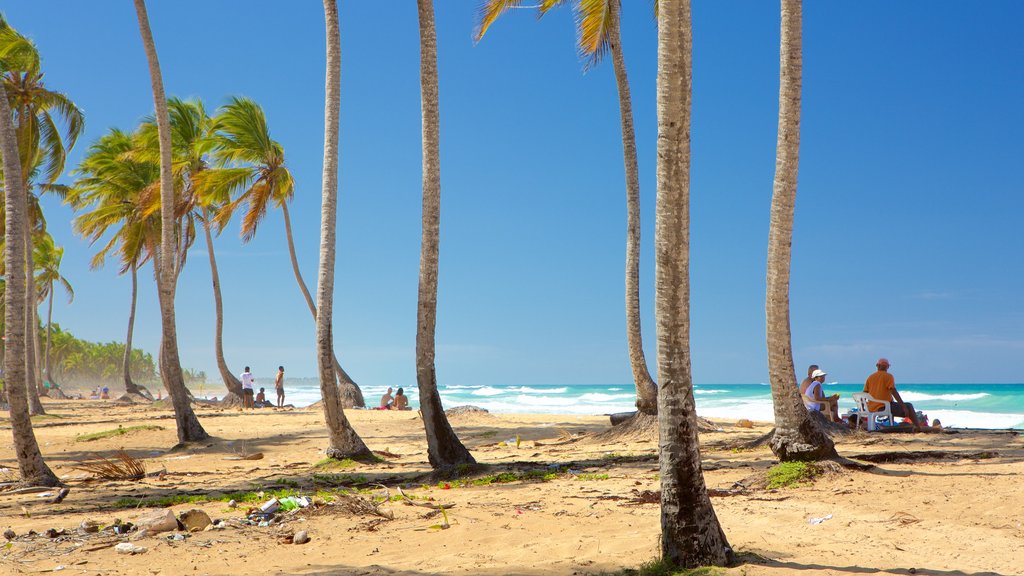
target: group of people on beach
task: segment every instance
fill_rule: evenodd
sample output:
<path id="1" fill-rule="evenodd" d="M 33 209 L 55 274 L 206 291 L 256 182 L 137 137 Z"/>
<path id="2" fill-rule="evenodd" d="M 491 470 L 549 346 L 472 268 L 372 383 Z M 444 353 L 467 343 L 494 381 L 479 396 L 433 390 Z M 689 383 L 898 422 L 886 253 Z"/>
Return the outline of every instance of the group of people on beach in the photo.
<path id="1" fill-rule="evenodd" d="M 243 409 L 249 409 L 269 407 L 274 407 L 276 405 L 267 400 L 265 388 L 260 388 L 259 393 L 254 395 L 254 391 L 255 379 L 250 370 L 250 366 L 245 366 L 244 372 L 240 376 L 243 393 Z M 277 396 L 276 407 L 284 407 L 285 392 L 284 389 L 284 375 L 285 371 L 283 366 L 279 366 L 278 371 L 275 377 L 275 388 Z"/>
<path id="2" fill-rule="evenodd" d="M 876 371 L 867 377 L 864 385 L 863 392 L 870 394 L 871 398 L 880 402 L 868 401 L 868 410 L 875 411 L 885 408 L 883 402 L 890 402 L 892 418 L 901 418 L 913 425 L 914 431 L 921 431 L 922 426 L 928 426 L 927 417 L 919 418 L 918 413 L 911 403 L 904 402 L 897 389 L 893 375 L 888 372 L 891 365 L 888 359 L 883 357 L 876 361 Z M 817 365 L 813 364 L 808 367 L 808 375 L 800 385 L 800 391 L 805 407 L 809 410 L 830 413 L 833 421 L 840 421 L 838 406 L 839 393 L 825 397 L 823 386 L 827 373 Z M 941 423 L 937 419 L 932 422 L 932 428 L 941 428 Z M 851 428 L 857 425 L 856 420 L 850 417 Z"/>
<path id="3" fill-rule="evenodd" d="M 383 410 L 410 410 L 408 403 L 408 398 L 404 393 L 404 389 L 400 387 L 392 397 L 393 388 L 388 386 L 386 393 L 381 397 L 380 406 L 376 409 Z"/>

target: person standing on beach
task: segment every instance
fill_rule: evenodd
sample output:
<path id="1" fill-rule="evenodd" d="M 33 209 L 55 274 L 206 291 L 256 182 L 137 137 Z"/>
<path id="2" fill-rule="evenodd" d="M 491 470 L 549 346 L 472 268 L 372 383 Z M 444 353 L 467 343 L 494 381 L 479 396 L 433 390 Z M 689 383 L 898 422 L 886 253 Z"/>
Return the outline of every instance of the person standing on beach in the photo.
<path id="1" fill-rule="evenodd" d="M 279 366 L 278 372 L 275 377 L 275 387 L 277 395 L 277 407 L 283 407 L 285 398 L 284 385 L 284 366 Z"/>
<path id="2" fill-rule="evenodd" d="M 896 388 L 894 377 L 888 371 L 890 364 L 886 358 L 880 358 L 876 363 L 877 371 L 867 378 L 863 391 L 868 393 L 875 399 L 892 402 L 896 402 L 890 407 L 894 417 L 909 418 L 916 431 L 921 431 L 920 425 L 917 420 L 916 412 L 912 404 L 904 402 Z M 874 411 L 882 409 L 883 405 L 876 402 L 869 402 L 869 410 Z"/>
<path id="3" fill-rule="evenodd" d="M 243 409 L 246 408 L 254 409 L 254 389 L 253 391 L 254 378 L 250 371 L 250 367 L 246 366 L 240 377 L 243 390 Z"/>

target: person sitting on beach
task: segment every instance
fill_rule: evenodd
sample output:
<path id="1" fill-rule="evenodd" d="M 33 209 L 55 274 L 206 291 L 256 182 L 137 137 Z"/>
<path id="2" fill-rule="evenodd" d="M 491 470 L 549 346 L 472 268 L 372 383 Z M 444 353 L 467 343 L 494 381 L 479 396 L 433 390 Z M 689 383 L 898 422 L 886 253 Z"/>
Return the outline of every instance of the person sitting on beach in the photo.
<path id="1" fill-rule="evenodd" d="M 891 411 L 894 418 L 909 418 L 916 431 L 922 431 L 915 410 L 912 404 L 904 402 L 896 388 L 894 377 L 888 371 L 890 364 L 886 358 L 880 358 L 876 363 L 877 371 L 868 377 L 862 391 L 869 393 L 873 398 L 878 400 L 892 402 Z M 885 406 L 877 402 L 868 402 L 868 408 L 872 411 L 881 410 Z"/>
<path id="2" fill-rule="evenodd" d="M 801 382 L 800 387 L 801 395 L 810 386 L 813 380 L 812 376 L 813 372 L 819 369 L 819 365 L 811 364 L 808 368 L 807 373 L 807 377 Z"/>
<path id="3" fill-rule="evenodd" d="M 943 427 L 939 419 L 934 419 L 932 422 L 931 427 L 934 429 L 941 430 L 944 428 Z"/>
<path id="4" fill-rule="evenodd" d="M 838 402 L 839 394 L 835 394 L 829 397 L 824 397 L 823 385 L 827 372 L 817 369 L 811 373 L 809 383 L 805 380 L 806 385 L 801 384 L 801 393 L 805 407 L 809 410 L 818 411 L 827 410 L 830 415 L 832 421 L 839 421 L 838 406 Z M 814 402 L 811 400 L 817 400 L 820 402 Z"/>
<path id="5" fill-rule="evenodd" d="M 396 410 L 409 410 L 408 401 L 408 397 L 404 395 L 404 388 L 398 388 L 391 406 L 391 409 Z"/>
<path id="6" fill-rule="evenodd" d="M 394 399 L 392 395 L 393 389 L 392 387 L 388 387 L 386 392 L 381 398 L 380 402 L 379 409 L 390 409 L 393 403 Z"/>
<path id="7" fill-rule="evenodd" d="M 266 398 L 265 389 L 261 387 L 258 394 L 256 395 L 255 402 L 258 404 L 266 403 L 267 402 Z"/>
<path id="8" fill-rule="evenodd" d="M 102 399 L 109 399 L 109 388 L 105 386 L 101 389 L 99 398 Z"/>

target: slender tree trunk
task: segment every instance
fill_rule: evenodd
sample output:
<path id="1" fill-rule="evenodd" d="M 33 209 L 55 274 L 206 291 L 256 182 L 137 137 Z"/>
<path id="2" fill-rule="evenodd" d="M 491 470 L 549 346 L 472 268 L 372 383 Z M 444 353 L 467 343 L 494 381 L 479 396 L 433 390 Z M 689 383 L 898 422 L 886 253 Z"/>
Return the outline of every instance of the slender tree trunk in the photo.
<path id="1" fill-rule="evenodd" d="M 203 228 L 208 249 L 215 304 L 215 354 L 219 371 L 229 394 L 234 394 L 240 402 L 243 394 L 242 384 L 230 371 L 225 360 L 223 350 L 223 309 L 218 269 L 215 257 L 212 235 L 210 229 L 209 214 L 205 214 L 203 221 Z"/>
<path id="2" fill-rule="evenodd" d="M 801 0 L 781 0 L 780 83 L 779 116 L 776 167 L 771 206 L 767 264 L 766 317 L 766 331 L 769 371 L 776 426 L 769 445 L 776 456 L 782 461 L 816 459 L 836 456 L 834 444 L 815 419 L 811 418 L 801 400 L 793 361 L 789 298 L 791 249 L 797 185 L 799 152 L 802 61 L 802 15 Z"/>
<path id="3" fill-rule="evenodd" d="M 28 393 L 30 414 L 34 416 L 46 414 L 40 399 L 40 391 L 37 379 L 36 332 L 34 326 L 37 322 L 36 304 L 36 292 L 34 280 L 34 259 L 31 229 L 28 216 L 30 212 L 26 194 L 26 198 L 24 210 L 26 217 L 23 222 L 23 231 L 25 239 L 26 297 L 24 309 L 25 327 L 25 356 L 26 382 Z"/>
<path id="4" fill-rule="evenodd" d="M 456 435 L 445 415 L 437 388 L 435 366 L 435 340 L 438 274 L 440 206 L 439 119 L 439 97 L 433 0 L 417 0 L 419 18 L 423 172 L 422 233 L 418 298 L 416 349 L 416 364 L 420 403 L 428 444 L 428 460 L 435 469 L 449 468 L 461 464 L 474 464 L 475 460 Z"/>
<path id="5" fill-rule="evenodd" d="M 26 338 L 25 313 L 28 294 L 26 290 L 24 250 L 26 243 L 24 237 L 27 195 L 23 184 L 17 143 L 6 91 L 0 81 L 0 152 L 5 170 L 5 248 L 4 255 L 7 278 L 5 292 L 4 333 L 5 337 L 4 360 L 4 380 L 9 405 L 14 451 L 18 462 L 21 481 L 27 485 L 59 486 L 60 482 L 44 461 L 31 424 L 27 394 L 32 383 L 27 379 L 25 342 Z"/>
<path id="6" fill-rule="evenodd" d="M 701 465 L 690 359 L 689 225 L 690 112 L 691 106 L 691 25 L 689 0 L 661 0 L 659 20 L 659 50 L 657 92 L 658 133 L 657 150 L 656 265 L 656 314 L 658 346 L 658 405 L 661 490 L 661 550 L 664 558 L 677 566 L 688 568 L 710 565 L 723 566 L 730 560 L 731 551 L 707 493 Z"/>
<path id="7" fill-rule="evenodd" d="M 365 407 L 365 401 L 360 388 L 354 381 L 342 368 L 336 354 L 333 354 L 333 361 L 334 369 L 337 377 L 341 401 L 344 408 Z M 298 264 L 292 233 L 289 210 L 286 203 L 282 203 L 282 212 L 284 217 L 286 236 L 293 272 L 300 290 L 315 322 L 317 317 L 317 308 L 302 277 Z"/>
<path id="8" fill-rule="evenodd" d="M 161 73 L 144 0 L 134 0 L 141 35 L 148 62 L 154 99 L 160 146 L 161 244 L 158 283 L 162 325 L 161 363 L 161 378 L 171 398 L 174 409 L 179 443 L 207 439 L 208 435 L 193 412 L 183 378 L 177 344 L 174 303 L 176 268 L 177 259 L 174 224 L 175 192 L 173 186 L 170 121 Z"/>
<path id="9" fill-rule="evenodd" d="M 323 406 L 330 444 L 326 451 L 328 457 L 339 458 L 366 456 L 371 453 L 348 421 L 340 401 L 333 360 L 333 293 L 335 269 L 335 248 L 339 150 L 338 149 L 340 105 L 340 69 L 341 51 L 336 0 L 324 0 L 326 35 L 325 127 L 322 184 L 322 199 L 321 239 L 318 278 L 316 328 L 317 355 Z"/>
<path id="10" fill-rule="evenodd" d="M 608 1 L 610 15 L 609 40 L 617 85 L 619 100 L 626 181 L 627 219 L 625 286 L 626 321 L 629 356 L 637 394 L 636 406 L 641 412 L 654 415 L 657 411 L 657 387 L 649 372 L 643 349 L 640 312 L 639 271 L 641 236 L 640 213 L 640 188 L 635 135 L 629 85 L 622 50 L 620 32 L 620 15 L 621 7 L 618 1 Z"/>
<path id="11" fill-rule="evenodd" d="M 131 362 L 133 335 L 136 310 L 138 282 L 137 279 L 137 265 L 133 262 L 130 267 L 132 284 L 132 291 L 130 307 L 130 312 L 127 330 L 125 350 L 123 361 L 123 376 L 125 388 L 127 394 L 141 394 L 140 388 L 133 381 L 131 377 Z"/>
<path id="12" fill-rule="evenodd" d="M 52 328 L 52 316 L 53 308 L 54 286 L 52 280 L 49 284 L 47 315 L 45 350 L 44 358 L 45 364 L 45 379 L 54 387 L 54 380 L 51 369 L 51 350 Z"/>
<path id="13" fill-rule="evenodd" d="M 34 347 L 34 365 L 36 381 L 36 386 L 40 396 L 44 396 L 49 397 L 49 389 L 45 388 L 44 377 L 44 363 L 42 334 L 40 332 L 41 318 L 38 313 L 38 308 L 34 306 L 32 312 L 33 321 L 32 326 L 32 335 Z"/>

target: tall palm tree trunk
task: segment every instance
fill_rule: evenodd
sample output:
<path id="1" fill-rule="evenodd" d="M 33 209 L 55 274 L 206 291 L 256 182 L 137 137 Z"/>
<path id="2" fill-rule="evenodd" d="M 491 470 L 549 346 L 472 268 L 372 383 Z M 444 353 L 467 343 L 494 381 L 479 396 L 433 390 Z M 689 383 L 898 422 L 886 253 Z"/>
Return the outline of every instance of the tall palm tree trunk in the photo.
<path id="1" fill-rule="evenodd" d="M 241 382 L 230 372 L 225 360 L 223 350 L 223 308 L 218 269 L 215 256 L 209 219 L 210 215 L 206 214 L 203 220 L 203 228 L 207 245 L 210 265 L 215 304 L 215 351 L 217 366 L 229 394 L 234 396 L 232 402 L 236 404 L 241 403 L 243 391 Z"/>
<path id="2" fill-rule="evenodd" d="M 802 61 L 802 0 L 781 0 L 780 91 L 776 170 L 771 204 L 767 267 L 766 312 L 766 332 L 769 368 L 776 427 L 768 445 L 780 460 L 804 460 L 836 456 L 834 443 L 810 415 L 802 403 L 793 361 L 789 297 L 792 235 L 797 187 L 799 151 Z"/>
<path id="3" fill-rule="evenodd" d="M 420 43 L 420 81 L 421 85 L 423 172 L 422 229 L 418 299 L 416 347 L 416 366 L 420 405 L 428 443 L 428 460 L 435 469 L 449 468 L 459 464 L 474 464 L 475 460 L 456 435 L 445 415 L 437 388 L 435 365 L 435 340 L 438 275 L 440 206 L 439 119 L 439 97 L 433 0 L 417 0 L 419 19 Z"/>
<path id="4" fill-rule="evenodd" d="M 49 284 L 47 312 L 46 334 L 44 358 L 44 369 L 46 381 L 50 382 L 52 387 L 54 384 L 54 380 L 51 369 L 51 351 L 52 329 L 52 319 L 54 288 L 52 280 Z"/>
<path id="5" fill-rule="evenodd" d="M 707 493 L 701 466 L 691 368 L 689 333 L 689 179 L 690 157 L 691 63 L 692 38 L 689 0 L 660 0 L 657 94 L 658 133 L 657 152 L 656 263 L 656 314 L 658 346 L 658 406 L 661 489 L 661 550 L 664 558 L 677 566 L 689 568 L 708 565 L 725 565 L 730 559 L 731 551 Z"/>
<path id="6" fill-rule="evenodd" d="M 132 291 L 125 349 L 123 361 L 123 377 L 125 388 L 127 394 L 141 394 L 140 387 L 131 379 L 131 368 L 132 346 L 138 287 L 137 272 L 137 265 L 133 262 L 130 267 L 132 284 Z"/>
<path id="7" fill-rule="evenodd" d="M 335 248 L 339 150 L 338 149 L 340 105 L 340 71 L 341 51 L 336 0 L 324 0 L 326 39 L 325 124 L 322 190 L 321 239 L 318 278 L 316 328 L 317 355 L 323 406 L 330 444 L 326 452 L 328 456 L 335 458 L 366 456 L 371 453 L 348 421 L 340 400 L 333 362 L 333 294 L 335 267 Z"/>
<path id="8" fill-rule="evenodd" d="M 365 400 L 360 388 L 343 369 L 335 353 L 333 359 L 334 370 L 337 377 L 341 401 L 344 408 L 365 407 Z M 281 204 L 285 225 L 286 236 L 293 272 L 300 290 L 315 322 L 317 317 L 317 308 L 302 277 L 298 264 L 293 238 L 289 211 L 286 202 Z"/>
<path id="9" fill-rule="evenodd" d="M 625 288 L 626 320 L 629 356 L 637 395 L 636 406 L 642 413 L 654 415 L 657 411 L 657 387 L 649 372 L 643 349 L 640 313 L 639 272 L 641 232 L 640 219 L 640 190 L 636 144 L 629 84 L 622 51 L 620 29 L 620 3 L 616 0 L 608 2 L 610 12 L 609 41 L 617 85 L 619 100 L 626 181 L 627 213 L 627 226 Z"/>
<path id="10" fill-rule="evenodd" d="M 174 409 L 179 443 L 207 439 L 208 435 L 193 412 L 183 379 L 177 343 L 174 304 L 174 284 L 176 277 L 176 244 L 174 240 L 175 208 L 172 167 L 170 121 L 161 73 L 144 0 L 134 0 L 141 35 L 147 58 L 152 86 L 158 128 L 160 156 L 161 236 L 161 255 L 158 273 L 159 300 L 162 324 L 162 339 L 160 360 L 162 381 L 171 398 Z"/>
<path id="11" fill-rule="evenodd" d="M 26 298 L 23 311 L 25 320 L 25 358 L 26 384 L 28 392 L 30 414 L 34 416 L 46 414 L 40 399 L 40 391 L 37 381 L 36 332 L 37 317 L 35 305 L 36 299 L 36 292 L 34 280 L 34 263 L 33 246 L 29 218 L 24 218 L 23 223 L 23 232 L 25 240 Z M 26 193 L 26 199 L 24 207 L 24 215 L 29 215 L 29 206 Z"/>
<path id="12" fill-rule="evenodd" d="M 31 424 L 27 392 L 31 385 L 26 373 L 26 331 L 25 318 L 26 303 L 29 299 L 25 281 L 24 238 L 27 197 L 21 174 L 17 140 L 14 131 L 6 90 L 0 81 L 0 153 L 5 171 L 5 235 L 6 249 L 4 255 L 7 278 L 5 293 L 4 329 L 5 343 L 3 364 L 6 393 L 9 405 L 14 451 L 18 462 L 21 481 L 30 486 L 59 486 L 60 481 L 44 461 Z"/>

